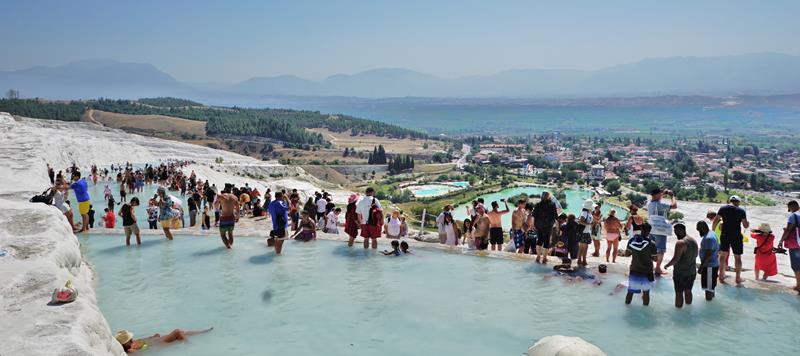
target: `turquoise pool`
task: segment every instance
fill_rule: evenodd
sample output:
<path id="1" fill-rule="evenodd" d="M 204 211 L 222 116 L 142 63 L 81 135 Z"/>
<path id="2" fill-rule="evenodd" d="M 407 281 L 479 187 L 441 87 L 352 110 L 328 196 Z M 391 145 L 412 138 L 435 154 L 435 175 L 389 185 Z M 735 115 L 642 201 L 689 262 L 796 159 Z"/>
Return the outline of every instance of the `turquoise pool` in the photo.
<path id="1" fill-rule="evenodd" d="M 441 184 L 433 183 L 427 184 L 423 186 L 411 186 L 407 187 L 416 197 L 423 198 L 434 197 L 449 193 L 449 192 L 466 188 L 470 186 L 468 182 L 446 182 L 449 184 Z"/>
<path id="2" fill-rule="evenodd" d="M 508 188 L 495 193 L 486 194 L 481 196 L 484 200 L 487 208 L 491 209 L 491 201 L 497 201 L 500 205 L 500 210 L 504 209 L 504 206 L 500 199 L 506 199 L 524 193 L 530 195 L 539 195 L 543 192 L 552 190 L 543 187 L 535 186 L 520 187 Z M 565 210 L 568 213 L 579 214 L 584 201 L 592 197 L 591 191 L 569 189 L 565 190 L 567 206 Z M 601 209 L 606 217 L 609 211 L 613 208 L 617 210 L 617 216 L 621 219 L 626 219 L 627 215 L 626 211 L 608 204 L 604 204 Z M 462 220 L 468 217 L 466 205 L 462 205 L 455 208 L 454 218 L 458 220 Z M 503 215 L 502 219 L 504 228 L 510 229 L 511 225 L 511 213 Z M 515 204 L 509 201 L 509 209 L 515 210 Z"/>
<path id="3" fill-rule="evenodd" d="M 239 238 L 231 251 L 224 250 L 217 238 L 177 236 L 174 242 L 147 236 L 142 246 L 123 247 L 121 236 L 81 236 L 82 251 L 96 269 L 98 302 L 113 330 L 126 328 L 139 335 L 167 331 L 177 327 L 190 329 L 214 326 L 216 330 L 170 347 L 150 350 L 147 354 L 186 355 L 519 355 L 538 338 L 554 334 L 581 336 L 612 355 L 647 354 L 755 355 L 794 354 L 800 343 L 800 335 L 797 331 L 800 302 L 795 295 L 767 293 L 722 286 L 714 303 L 703 302 L 697 285 L 695 305 L 675 311 L 671 280 L 661 280 L 654 291 L 651 307 L 623 305 L 623 294 L 609 295 L 621 277 L 608 277 L 600 287 L 585 282 L 569 283 L 551 275 L 549 269 L 532 263 L 418 249 L 415 256 L 387 257 L 337 242 L 288 243 L 282 256 L 276 257 L 259 238 Z"/>
<path id="4" fill-rule="evenodd" d="M 89 187 L 90 200 L 95 210 L 95 229 L 103 229 L 101 218 L 107 205 L 104 196 L 104 189 L 107 184 L 109 186 L 116 202 L 119 203 L 115 207 L 115 214 L 119 211 L 120 205 L 119 185 L 115 181 L 111 182 L 107 181 L 98 181 L 96 185 L 87 180 Z M 156 194 L 158 184 L 145 185 L 141 193 L 127 193 L 127 200 L 129 201 L 134 197 L 138 197 L 141 205 L 134 210 L 137 217 L 137 225 L 142 229 L 148 229 L 147 215 L 146 212 L 148 200 Z M 185 210 L 185 222 L 188 227 L 189 221 L 188 206 L 186 201 L 189 196 L 180 196 L 180 191 L 171 191 L 167 190 L 167 193 L 179 199 Z M 121 218 L 116 217 L 117 228 L 121 228 Z M 199 224 L 202 211 L 198 211 L 197 219 Z M 80 218 L 76 217 L 76 223 Z"/>

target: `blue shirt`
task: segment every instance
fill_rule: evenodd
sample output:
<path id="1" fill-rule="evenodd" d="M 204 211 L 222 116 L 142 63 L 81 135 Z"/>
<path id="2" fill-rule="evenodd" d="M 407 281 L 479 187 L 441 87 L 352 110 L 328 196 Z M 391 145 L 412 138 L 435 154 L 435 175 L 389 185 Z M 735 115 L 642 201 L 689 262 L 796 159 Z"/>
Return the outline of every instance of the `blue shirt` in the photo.
<path id="1" fill-rule="evenodd" d="M 78 202 L 85 202 L 90 200 L 90 197 L 88 193 L 88 188 L 86 180 L 82 178 L 77 181 L 72 183 L 70 187 L 75 193 L 76 198 Z"/>
<path id="2" fill-rule="evenodd" d="M 707 267 L 719 267 L 719 260 L 718 253 L 720 248 L 718 240 L 716 235 L 713 231 L 709 231 L 707 235 L 702 238 L 700 245 L 699 257 L 702 262 L 705 258 L 705 251 L 710 250 L 712 255 Z"/>
<path id="3" fill-rule="evenodd" d="M 273 223 L 273 230 L 282 230 L 288 228 L 288 204 L 283 200 L 275 200 L 269 203 L 268 210 Z M 282 217 L 283 227 L 278 224 L 278 216 Z"/>

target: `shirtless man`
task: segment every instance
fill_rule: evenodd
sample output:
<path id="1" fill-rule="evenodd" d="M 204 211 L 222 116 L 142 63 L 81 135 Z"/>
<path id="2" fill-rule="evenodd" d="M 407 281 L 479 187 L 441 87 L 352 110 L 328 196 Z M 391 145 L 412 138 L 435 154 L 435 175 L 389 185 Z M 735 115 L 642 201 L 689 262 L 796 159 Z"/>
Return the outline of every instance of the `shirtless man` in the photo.
<path id="1" fill-rule="evenodd" d="M 205 333 L 214 329 L 211 326 L 210 328 L 196 331 L 185 331 L 180 329 L 176 329 L 164 336 L 158 333 L 146 338 L 138 339 L 133 339 L 133 333 L 126 330 L 122 330 L 116 333 L 115 338 L 120 344 L 126 353 L 132 353 L 144 350 L 150 347 L 150 345 L 168 344 L 177 341 L 185 341 L 190 336 Z"/>
<path id="2" fill-rule="evenodd" d="M 517 208 L 512 214 L 512 232 L 517 253 L 523 253 L 524 244 L 525 238 L 525 232 L 523 228 L 524 223 L 527 218 L 527 212 L 525 209 L 526 201 L 521 199 L 517 203 Z"/>
<path id="3" fill-rule="evenodd" d="M 473 236 L 475 241 L 475 245 L 477 250 L 486 250 L 488 246 L 488 237 L 490 229 L 490 224 L 489 219 L 486 215 L 485 208 L 482 204 L 478 204 L 475 209 L 476 214 L 474 222 L 474 229 Z"/>
<path id="4" fill-rule="evenodd" d="M 489 239 L 492 251 L 502 251 L 502 247 L 504 240 L 504 234 L 501 217 L 510 211 L 508 204 L 504 199 L 500 199 L 505 205 L 505 210 L 501 211 L 499 209 L 499 204 L 495 201 L 492 202 L 492 210 L 486 214 L 490 222 Z"/>
<path id="5" fill-rule="evenodd" d="M 216 202 L 217 206 L 221 211 L 219 222 L 219 230 L 222 241 L 226 248 L 231 249 L 234 241 L 233 234 L 235 223 L 239 221 L 239 200 L 235 195 L 231 193 L 232 189 L 230 185 L 226 185 L 222 192 L 218 197 Z"/>

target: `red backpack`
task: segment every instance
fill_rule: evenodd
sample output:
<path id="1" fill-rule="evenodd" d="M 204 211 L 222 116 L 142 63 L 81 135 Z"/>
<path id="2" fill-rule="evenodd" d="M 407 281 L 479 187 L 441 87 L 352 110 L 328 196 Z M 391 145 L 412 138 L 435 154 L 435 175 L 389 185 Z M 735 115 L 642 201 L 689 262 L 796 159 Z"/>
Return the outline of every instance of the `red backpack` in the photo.
<path id="1" fill-rule="evenodd" d="M 373 226 L 381 226 L 383 221 L 383 214 L 380 208 L 375 203 L 375 197 L 373 199 L 369 214 L 367 224 Z"/>

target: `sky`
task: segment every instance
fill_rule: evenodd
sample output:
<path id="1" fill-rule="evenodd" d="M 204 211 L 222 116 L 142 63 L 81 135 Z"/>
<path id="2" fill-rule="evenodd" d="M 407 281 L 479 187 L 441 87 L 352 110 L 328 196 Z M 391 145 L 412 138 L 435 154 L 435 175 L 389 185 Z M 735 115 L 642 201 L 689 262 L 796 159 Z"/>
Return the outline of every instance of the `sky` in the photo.
<path id="1" fill-rule="evenodd" d="M 656 1 L 642 0 L 620 1 L 554 1 L 450 0 L 354 1 L 350 0 L 292 1 L 241 0 L 235 1 L 124 1 L 90 0 L 72 1 L 4 0 L 0 18 L 6 33 L 0 41 L 0 70 L 17 70 L 39 65 L 53 66 L 88 58 L 104 58 L 126 62 L 149 63 L 183 81 L 198 83 L 231 83 L 257 76 L 292 75 L 319 80 L 329 75 L 386 67 L 405 68 L 449 78 L 496 73 L 503 70 L 529 68 L 554 69 L 596 69 L 653 57 L 732 55 L 757 52 L 775 52 L 800 56 L 800 1 L 789 0 L 753 1 Z"/>

